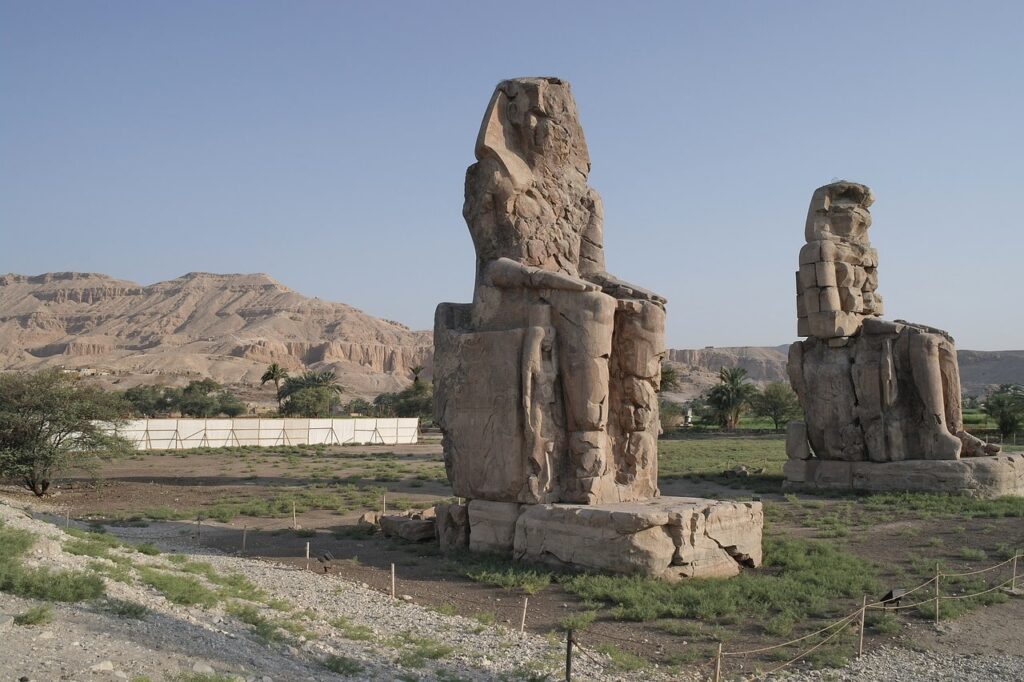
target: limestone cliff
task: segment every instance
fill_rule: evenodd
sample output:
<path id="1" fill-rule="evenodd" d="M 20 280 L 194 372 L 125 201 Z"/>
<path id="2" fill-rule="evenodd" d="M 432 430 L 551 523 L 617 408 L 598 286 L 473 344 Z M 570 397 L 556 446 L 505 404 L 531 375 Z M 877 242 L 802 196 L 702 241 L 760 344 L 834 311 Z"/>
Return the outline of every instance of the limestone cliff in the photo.
<path id="1" fill-rule="evenodd" d="M 432 355 L 431 332 L 414 332 L 400 324 L 372 317 L 348 305 L 306 297 L 261 274 L 230 274 L 191 273 L 175 279 L 144 286 L 99 274 L 67 272 L 34 276 L 0 275 L 0 369 L 34 369 L 57 366 L 103 375 L 122 385 L 158 382 L 178 383 L 204 375 L 226 384 L 257 384 L 267 364 L 274 361 L 293 371 L 307 369 L 333 369 L 351 393 L 369 396 L 406 386 L 412 366 L 425 366 L 429 375 Z"/>

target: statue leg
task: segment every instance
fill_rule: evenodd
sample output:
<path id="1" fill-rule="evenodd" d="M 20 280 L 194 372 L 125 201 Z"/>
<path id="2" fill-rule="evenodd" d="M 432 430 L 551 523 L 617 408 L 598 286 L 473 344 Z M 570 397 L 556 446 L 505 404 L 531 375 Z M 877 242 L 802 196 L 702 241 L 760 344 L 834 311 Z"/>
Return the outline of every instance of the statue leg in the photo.
<path id="1" fill-rule="evenodd" d="M 926 435 L 923 441 L 926 452 L 921 453 L 923 459 L 955 459 L 959 457 L 962 444 L 961 440 L 951 433 L 947 424 L 947 391 L 943 384 L 940 354 L 942 337 L 934 333 L 918 332 L 910 340 L 910 357 L 914 383 L 924 405 L 924 421 L 922 428 Z M 955 403 L 959 405 L 959 395 Z"/>
<path id="2" fill-rule="evenodd" d="M 569 458 L 563 489 L 564 502 L 594 503 L 602 501 L 602 492 L 608 484 L 610 449 L 607 431 L 609 408 L 609 359 L 611 354 L 616 300 L 600 292 L 580 292 L 550 291 L 549 300 L 555 311 L 554 320 L 559 356 L 559 373 L 563 390 Z"/>

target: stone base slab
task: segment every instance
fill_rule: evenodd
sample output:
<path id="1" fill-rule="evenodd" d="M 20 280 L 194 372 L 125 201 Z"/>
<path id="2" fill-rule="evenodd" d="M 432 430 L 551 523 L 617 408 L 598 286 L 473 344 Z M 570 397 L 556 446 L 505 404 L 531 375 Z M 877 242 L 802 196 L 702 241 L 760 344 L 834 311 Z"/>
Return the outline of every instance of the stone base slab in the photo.
<path id="1" fill-rule="evenodd" d="M 471 550 L 512 554 L 515 559 L 604 572 L 641 575 L 670 580 L 686 577 L 729 577 L 738 574 L 742 565 L 759 567 L 762 556 L 763 511 L 760 502 L 728 502 L 695 498 L 660 497 L 640 502 L 593 505 L 554 504 L 540 505 L 521 505 L 473 500 L 468 506 Z"/>
<path id="2" fill-rule="evenodd" d="M 907 460 L 891 462 L 851 462 L 811 459 L 806 460 L 790 459 L 784 464 L 783 471 L 786 477 L 785 488 L 790 489 L 808 488 L 876 492 L 902 491 L 947 493 L 986 498 L 1005 496 L 1024 496 L 1024 452 L 990 456 L 963 458 L 955 460 Z"/>

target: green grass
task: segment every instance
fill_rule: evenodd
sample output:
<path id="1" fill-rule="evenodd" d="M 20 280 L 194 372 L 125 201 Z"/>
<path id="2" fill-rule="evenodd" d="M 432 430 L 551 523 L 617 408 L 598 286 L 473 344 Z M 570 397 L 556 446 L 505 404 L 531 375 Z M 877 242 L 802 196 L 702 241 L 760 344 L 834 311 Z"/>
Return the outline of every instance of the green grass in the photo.
<path id="1" fill-rule="evenodd" d="M 104 605 L 104 610 L 120 617 L 139 620 L 144 619 L 149 613 L 149 609 L 141 604 L 134 602 L 116 599 L 108 599 Z"/>
<path id="2" fill-rule="evenodd" d="M 577 632 L 581 632 L 587 628 L 595 621 L 598 614 L 592 610 L 569 615 L 559 622 L 559 628 L 563 631 L 567 631 L 572 630 Z"/>
<path id="3" fill-rule="evenodd" d="M 972 561 L 985 561 L 988 557 L 987 553 L 982 549 L 967 547 L 963 547 L 960 551 L 960 557 L 965 560 Z"/>
<path id="4" fill-rule="evenodd" d="M 19 614 L 14 617 L 14 624 L 21 626 L 29 626 L 44 625 L 50 623 L 53 619 L 53 612 L 51 606 L 44 604 L 29 608 L 26 612 Z"/>
<path id="5" fill-rule="evenodd" d="M 649 668 L 651 664 L 647 660 L 629 652 L 625 651 L 614 645 L 608 644 L 599 644 L 594 648 L 598 651 L 610 657 L 612 666 L 616 671 L 627 672 L 634 672 Z"/>
<path id="6" fill-rule="evenodd" d="M 138 572 L 142 582 L 152 587 L 164 595 L 170 602 L 181 605 L 212 607 L 219 601 L 217 594 L 205 586 L 198 580 L 189 576 L 183 576 L 147 567 L 139 567 Z"/>
<path id="7" fill-rule="evenodd" d="M 398 662 L 405 667 L 418 668 L 424 667 L 428 661 L 442 659 L 454 652 L 454 648 L 429 637 L 418 636 L 407 631 L 391 639 L 391 645 L 400 650 L 398 657 Z"/>
<path id="8" fill-rule="evenodd" d="M 863 509 L 870 511 L 897 511 L 902 517 L 910 513 L 921 518 L 1017 518 L 1024 517 L 1024 497 L 1003 497 L 992 499 L 979 499 L 970 497 L 932 493 L 899 493 L 895 492 L 871 495 L 863 498 Z"/>
<path id="9" fill-rule="evenodd" d="M 102 596 L 104 592 L 104 585 L 102 579 L 94 574 L 74 571 L 53 571 L 43 568 L 28 568 L 21 563 L 21 558 L 35 542 L 35 536 L 27 531 L 9 528 L 0 522 L 0 591 L 8 592 L 22 597 L 50 601 L 73 602 L 89 600 Z"/>
<path id="10" fill-rule="evenodd" d="M 176 559 L 173 562 L 177 571 L 201 576 L 211 583 L 218 586 L 218 594 L 223 598 L 231 598 L 244 599 L 250 601 L 263 601 L 267 596 L 265 592 L 256 586 L 241 574 L 235 573 L 223 574 L 219 573 L 207 562 Z"/>
<path id="11" fill-rule="evenodd" d="M 345 676 L 351 676 L 359 674 L 363 669 L 363 665 L 353 659 L 344 656 L 332 655 L 323 660 L 324 667 L 333 672 Z"/>
<path id="12" fill-rule="evenodd" d="M 448 567 L 461 573 L 474 581 L 499 587 L 509 590 L 517 589 L 527 594 L 535 594 L 552 583 L 553 575 L 552 570 L 523 563 L 511 563 L 504 557 L 489 554 L 464 552 L 449 558 Z"/>
<path id="13" fill-rule="evenodd" d="M 160 554 L 160 550 L 156 546 L 151 543 L 142 543 L 142 544 L 135 546 L 135 550 L 140 553 L 145 555 L 152 556 L 156 556 Z"/>
<path id="14" fill-rule="evenodd" d="M 634 621 L 650 621 L 662 618 L 688 618 L 712 623 L 751 622 L 765 623 L 780 614 L 787 614 L 795 621 L 832 617 L 845 612 L 844 601 L 879 591 L 875 566 L 826 542 L 793 539 L 765 538 L 764 568 L 756 572 L 744 572 L 735 578 L 694 580 L 672 583 L 634 576 L 585 575 L 569 576 L 561 580 L 566 589 L 584 599 L 598 601 L 608 604 L 612 618 Z"/>
<path id="15" fill-rule="evenodd" d="M 117 563 L 110 564 L 99 561 L 92 561 L 88 563 L 88 569 L 98 575 L 126 584 L 132 584 L 132 574 L 128 565 Z"/>
<path id="16" fill-rule="evenodd" d="M 689 435 L 679 438 L 659 439 L 659 475 L 661 479 L 688 478 L 698 480 L 708 480 L 734 487 L 752 489 L 758 492 L 779 492 L 783 480 L 782 467 L 787 458 L 784 437 L 779 436 L 745 437 L 735 437 L 712 435 Z M 765 472 L 745 477 L 731 477 L 724 474 L 738 465 L 744 465 L 751 469 L 765 468 Z"/>
<path id="17" fill-rule="evenodd" d="M 375 635 L 372 629 L 367 626 L 354 624 L 344 617 L 339 617 L 330 621 L 330 625 L 336 629 L 347 639 L 358 641 L 367 641 L 373 639 Z"/>

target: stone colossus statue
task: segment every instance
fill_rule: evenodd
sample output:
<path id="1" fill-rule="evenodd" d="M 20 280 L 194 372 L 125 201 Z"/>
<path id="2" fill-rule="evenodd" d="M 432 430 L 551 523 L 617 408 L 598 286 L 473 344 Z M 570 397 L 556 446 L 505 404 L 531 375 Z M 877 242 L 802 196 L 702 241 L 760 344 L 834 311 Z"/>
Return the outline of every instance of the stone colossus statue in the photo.
<path id="1" fill-rule="evenodd" d="M 443 431 L 446 464 L 456 495 L 497 501 L 594 503 L 644 499 L 657 495 L 658 388 L 662 358 L 665 298 L 620 280 L 605 271 L 601 198 L 587 183 L 591 163 L 569 84 L 555 78 L 520 78 L 499 83 L 491 99 L 476 142 L 476 162 L 466 172 L 464 215 L 477 253 L 473 304 L 440 304 L 435 317 L 435 365 L 436 417 Z"/>

